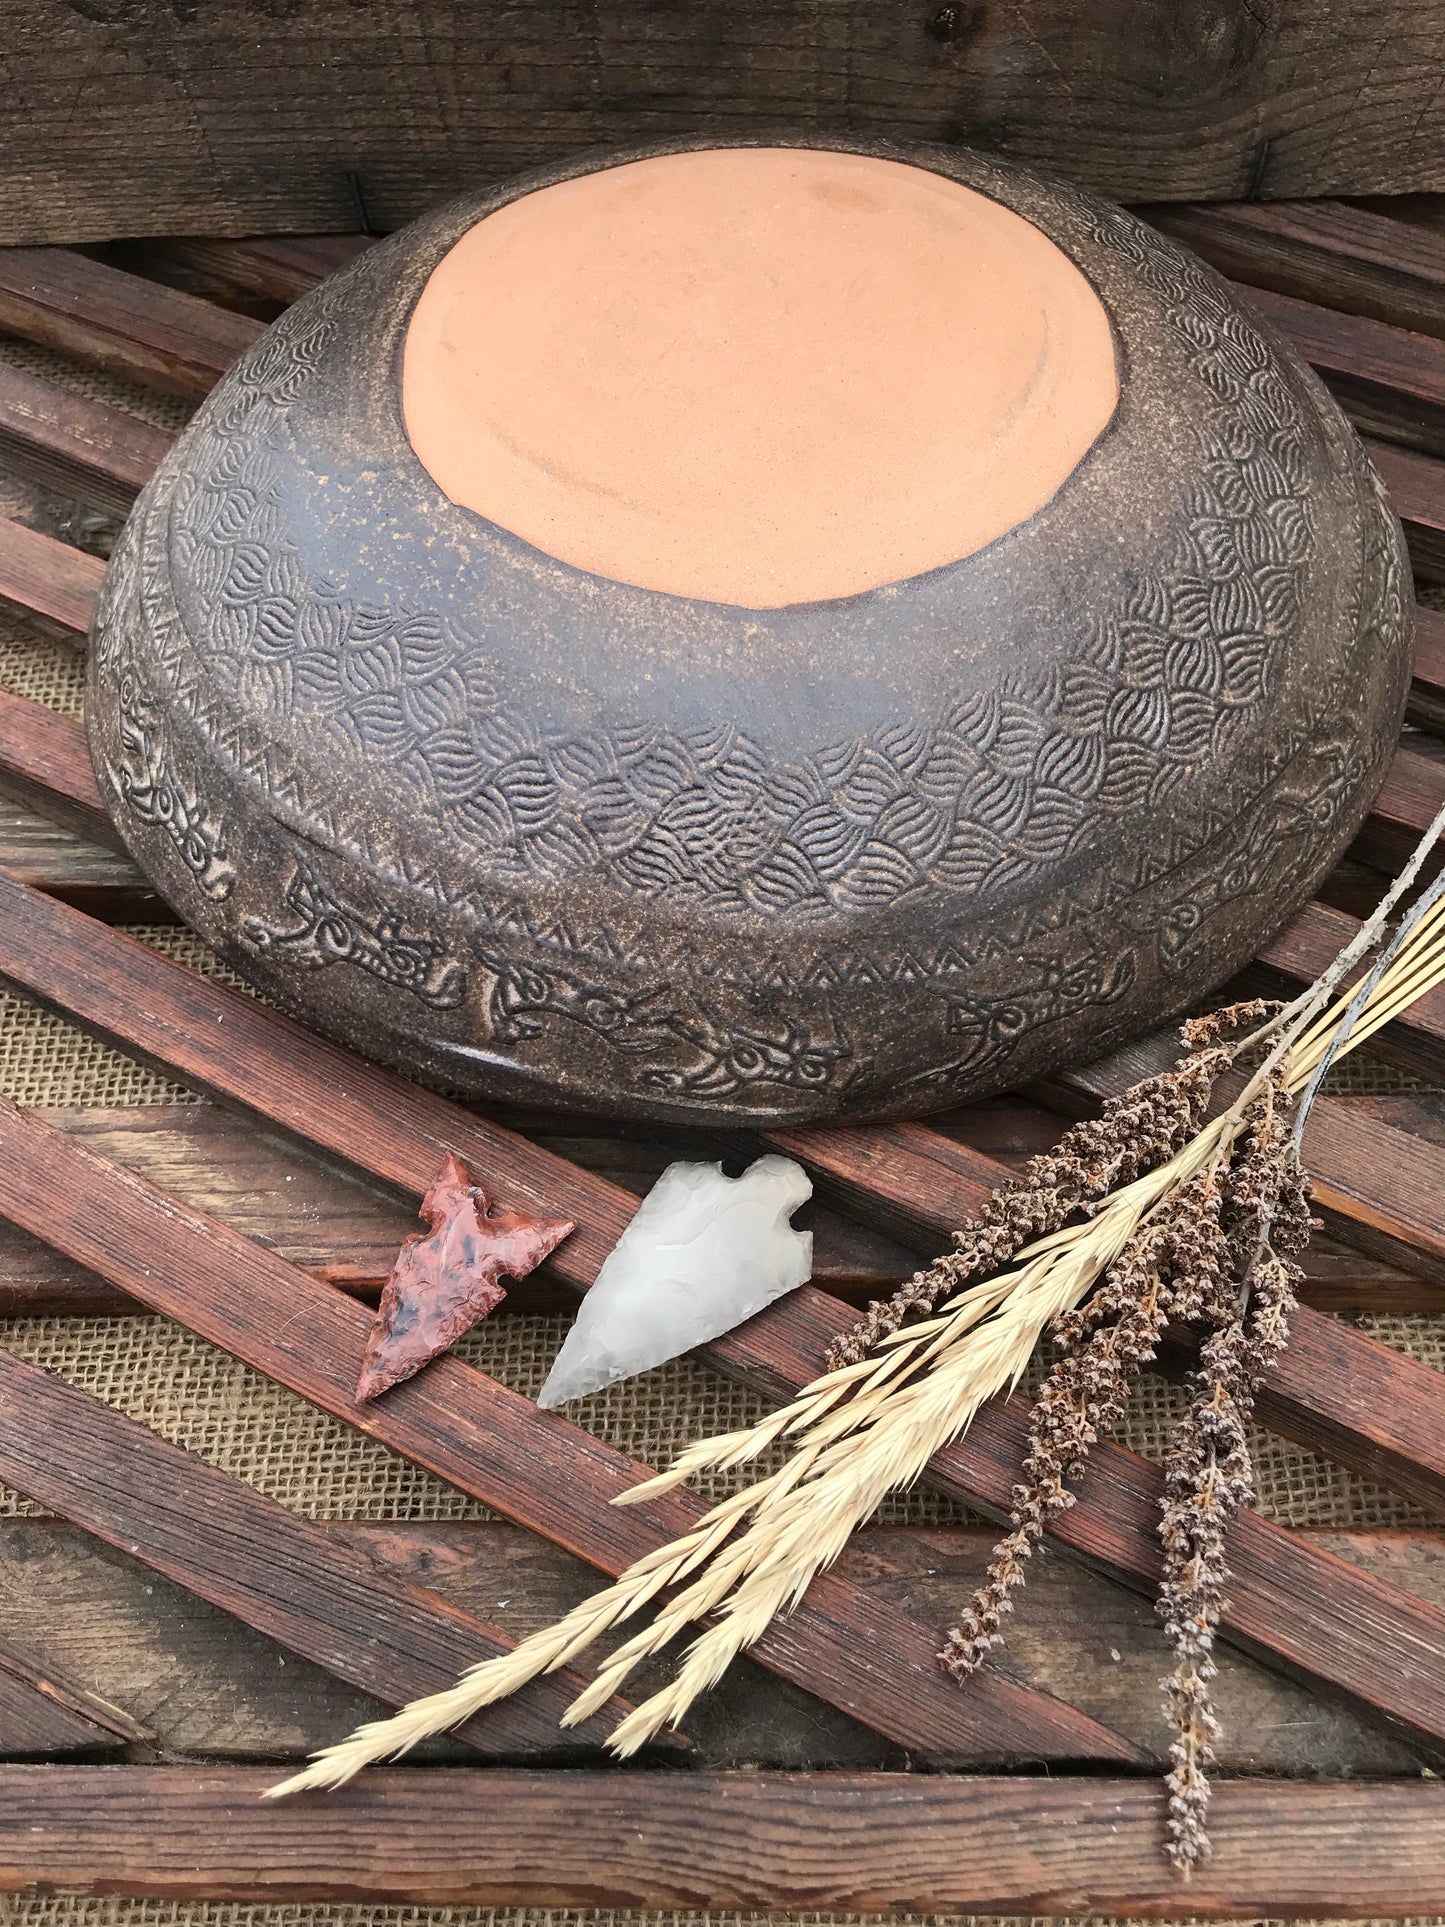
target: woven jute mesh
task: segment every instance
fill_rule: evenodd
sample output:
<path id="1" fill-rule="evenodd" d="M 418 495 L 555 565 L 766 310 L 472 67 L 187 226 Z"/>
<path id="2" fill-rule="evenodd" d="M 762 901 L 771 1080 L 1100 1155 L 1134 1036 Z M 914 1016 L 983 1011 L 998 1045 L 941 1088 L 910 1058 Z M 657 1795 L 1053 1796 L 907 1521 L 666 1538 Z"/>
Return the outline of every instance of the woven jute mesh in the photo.
<path id="1" fill-rule="evenodd" d="M 646 1912 L 616 1909 L 421 1908 L 410 1906 L 338 1904 L 250 1905 L 232 1902 L 185 1902 L 56 1896 L 14 1897 L 0 1895 L 0 1927 L 871 1927 L 885 1919 L 902 1927 L 1051 1927 L 1047 1916 L 917 1915 L 882 1916 L 850 1914 L 663 1910 Z M 1356 1920 L 1352 1927 L 1445 1927 L 1440 1916 Z M 1128 1927 L 1120 1916 L 1074 1916 L 1074 1927 Z M 1287 1927 L 1285 1921 L 1253 1916 L 1250 1927 Z M 1334 1922 L 1295 1920 L 1288 1927 L 1336 1927 Z M 1200 1918 L 1196 1927 L 1211 1927 Z"/>
<path id="2" fill-rule="evenodd" d="M 185 425 L 195 404 L 156 392 L 139 383 L 108 372 L 55 349 L 0 332 L 0 362 L 46 380 L 84 398 L 117 408 L 155 427 L 175 432 Z"/>
<path id="3" fill-rule="evenodd" d="M 298 1512 L 318 1519 L 433 1520 L 488 1516 L 484 1506 L 314 1408 L 166 1319 L 128 1318 L 0 1322 L 0 1343 L 91 1393 Z M 287 1905 L 0 1896 L 0 1927 L 635 1927 L 746 1927 L 790 1920 L 808 1927 L 842 1927 L 870 1916 Z M 17 994 L 0 990 L 0 1088 L 21 1104 L 115 1106 L 201 1102 L 196 1093 Z M 645 1462 L 662 1463 L 691 1438 L 746 1424 L 762 1410 L 760 1401 L 692 1360 L 681 1360 L 568 1408 L 574 1421 Z M 1284 1523 L 1343 1528 L 1424 1523 L 1421 1509 L 1259 1428 L 1254 1431 L 1259 1509 Z M 82 712 L 83 665 L 77 653 L 0 610 L 0 685 L 75 718 Z M 566 1327 L 566 1318 L 513 1315 L 486 1320 L 457 1349 L 469 1362 L 525 1394 L 537 1392 Z M 188 408 L 58 354 L 0 336 L 0 359 L 165 428 L 179 428 Z M 0 474 L 4 512 L 104 554 L 112 531 L 108 520 Z M 1157 1460 L 1180 1405 L 1180 1388 L 1150 1376 L 1137 1389 L 1122 1435 L 1125 1443 Z M 1374 1336 L 1435 1369 L 1445 1370 L 1445 1318 L 1379 1317 L 1360 1321 Z M 1337 1072 L 1335 1090 L 1392 1093 L 1421 1089 L 1420 1081 L 1360 1054 Z M 171 927 L 132 932 L 175 961 L 235 982 L 194 937 Z M 924 1490 L 891 1499 L 880 1516 L 893 1522 L 964 1522 L 962 1509 Z M 30 1502 L 0 1487 L 0 1516 L 35 1512 Z M 710 1491 L 730 1489 L 721 1475 Z"/>

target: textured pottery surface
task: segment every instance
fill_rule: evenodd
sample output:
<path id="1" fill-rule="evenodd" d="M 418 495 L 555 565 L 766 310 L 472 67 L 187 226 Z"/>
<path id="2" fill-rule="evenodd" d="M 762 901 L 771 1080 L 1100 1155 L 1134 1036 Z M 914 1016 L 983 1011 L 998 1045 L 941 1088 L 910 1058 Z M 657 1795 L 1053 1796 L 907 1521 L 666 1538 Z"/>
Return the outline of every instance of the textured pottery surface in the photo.
<path id="1" fill-rule="evenodd" d="M 788 192 L 761 197 L 756 246 L 774 248 L 780 340 L 757 353 L 765 303 L 715 299 L 713 353 L 732 355 L 728 314 L 746 321 L 753 358 L 698 371 L 710 214 L 735 267 L 753 232 L 708 193 L 710 149 L 658 148 L 559 167 L 457 204 L 378 245 L 290 310 L 218 386 L 137 504 L 112 564 L 93 639 L 87 723 L 100 787 L 129 846 L 180 914 L 265 993 L 366 1052 L 477 1093 L 595 1111 L 710 1121 L 817 1120 L 928 1112 L 1088 1059 L 1200 997 L 1248 960 L 1350 842 L 1385 772 L 1404 706 L 1412 599 L 1401 534 L 1360 446 L 1320 383 L 1194 258 L 1123 212 L 978 154 L 813 142 L 759 162 L 817 185 L 797 248 L 778 243 Z M 653 270 L 616 188 L 658 182 L 675 155 L 697 168 L 696 236 L 666 252 L 627 341 L 657 375 L 585 388 L 602 336 Z M 906 242 L 916 218 L 962 221 L 930 282 Z M 953 244 L 975 264 L 952 346 L 938 319 Z M 568 194 L 615 221 L 616 247 L 568 246 Z M 860 245 L 845 299 L 827 278 L 875 216 L 880 271 Z M 606 298 L 577 308 L 545 266 L 560 261 Z M 903 203 L 869 200 L 878 163 L 909 176 Z M 1003 327 L 989 281 L 1023 301 Z"/>

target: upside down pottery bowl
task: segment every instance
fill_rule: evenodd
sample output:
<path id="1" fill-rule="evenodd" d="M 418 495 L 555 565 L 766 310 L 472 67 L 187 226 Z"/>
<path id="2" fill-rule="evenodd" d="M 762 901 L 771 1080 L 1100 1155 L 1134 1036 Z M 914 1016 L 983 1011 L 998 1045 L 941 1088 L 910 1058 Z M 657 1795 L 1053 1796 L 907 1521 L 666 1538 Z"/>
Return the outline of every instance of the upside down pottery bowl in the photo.
<path id="1" fill-rule="evenodd" d="M 1358 442 L 1318 381 L 1201 263 L 1127 214 L 981 154 L 837 145 L 660 148 L 565 164 L 451 206 L 378 245 L 289 310 L 220 383 L 138 502 L 112 563 L 93 641 L 87 723 L 100 786 L 130 848 L 182 916 L 261 991 L 363 1050 L 477 1093 L 664 1119 L 803 1121 L 925 1112 L 1084 1060 L 1206 993 L 1246 961 L 1350 842 L 1384 773 L 1403 709 L 1412 600 L 1400 531 Z"/>

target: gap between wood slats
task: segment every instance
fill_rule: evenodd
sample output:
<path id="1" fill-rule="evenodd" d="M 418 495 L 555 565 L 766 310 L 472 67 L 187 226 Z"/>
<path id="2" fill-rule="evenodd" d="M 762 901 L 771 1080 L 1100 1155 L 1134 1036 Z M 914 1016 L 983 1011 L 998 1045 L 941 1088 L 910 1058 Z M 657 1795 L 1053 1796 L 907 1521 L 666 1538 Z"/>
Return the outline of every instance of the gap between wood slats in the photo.
<path id="1" fill-rule="evenodd" d="M 0 1519 L 0 1580 L 13 1639 L 65 1672 L 143 1713 L 155 1747 L 166 1760 L 291 1761 L 376 1715 L 378 1703 L 166 1579 L 60 1519 Z M 1038 1558 L 1012 1617 L 1008 1644 L 990 1660 L 1024 1683 L 1060 1693 L 1129 1738 L 1159 1771 L 1170 1739 L 1160 1715 L 1159 1679 L 1168 1644 L 1152 1604 L 1073 1559 Z M 518 1637 L 554 1623 L 592 1589 L 592 1576 L 581 1562 L 507 1521 L 332 1521 L 313 1529 L 327 1541 L 365 1555 L 389 1580 L 417 1584 Z M 1368 1713 L 1290 1680 L 1220 1642 L 1214 1695 L 1223 1727 L 1216 1746 L 1219 1773 L 1360 1777 L 1420 1773 L 1430 1755 Z M 799 1689 L 789 1688 L 743 1659 L 688 1712 L 693 1770 L 747 1765 L 832 1770 L 900 1767 L 903 1753 Z M 848 1582 L 881 1595 L 907 1616 L 940 1629 L 952 1623 L 984 1573 L 997 1534 L 988 1528 L 863 1527 L 849 1542 L 838 1567 Z M 1420 1529 L 1310 1533 L 1322 1549 L 1445 1604 L 1445 1534 Z M 477 1758 L 455 1742 L 438 1741 L 427 1752 L 466 1765 Z"/>
<path id="2" fill-rule="evenodd" d="M 381 1574 L 365 1554 L 61 1380 L 0 1349 L 0 1480 L 340 1678 L 393 1706 L 449 1686 L 467 1667 L 510 1650 L 516 1641 L 419 1587 Z M 597 1748 L 620 1707 L 569 1736 L 559 1731 L 557 1722 L 584 1682 L 571 1671 L 533 1684 L 522 1693 L 456 1731 L 493 1758 L 525 1758 Z"/>
<path id="3" fill-rule="evenodd" d="M 354 1390 L 372 1320 L 367 1310 L 123 1168 L 102 1160 L 0 1099 L 0 1213 L 295 1392 L 614 1576 L 642 1555 L 693 1529 L 707 1508 L 689 1492 L 675 1492 L 645 1506 L 616 1508 L 611 1497 L 649 1475 L 645 1467 L 447 1354 L 376 1402 L 358 1404 Z M 987 1674 L 970 1694 L 959 1694 L 936 1664 L 937 1637 L 825 1573 L 791 1614 L 773 1624 L 751 1650 L 757 1660 L 905 1747 L 943 1759 L 995 1744 L 1001 1758 L 1136 1760 L 1132 1746 L 1066 1705 Z M 1437 1722 L 1445 1739 L 1444 1697 Z"/>
<path id="4" fill-rule="evenodd" d="M 188 972 L 68 909 L 0 880 L 3 972 L 97 1026 L 152 1052 L 194 1083 L 218 1089 L 416 1196 L 429 1184 L 445 1147 L 488 1176 L 499 1199 L 576 1216 L 580 1230 L 554 1255 L 554 1271 L 585 1287 L 636 1205 L 627 1194 L 311 1035 L 278 1014 Z M 1372 1702 L 1425 1736 L 1445 1736 L 1445 1617 L 1398 1590 L 1384 1589 L 1248 1512 L 1234 1529 L 1234 1593 L 1224 1621 L 1233 1637 Z M 1135 1585 L 1157 1583 L 1160 1473 L 1131 1454 L 1106 1446 L 1095 1454 L 1081 1502 L 1057 1523 L 1056 1538 Z M 807 1285 L 699 1354 L 777 1402 L 817 1374 L 830 1336 L 851 1320 L 848 1308 Z M 1028 1406 L 1015 1399 L 980 1412 L 967 1438 L 934 1458 L 926 1476 L 948 1494 L 989 1511 L 1007 1510 L 1025 1442 Z M 367 1415 L 368 1430 L 403 1415 L 410 1398 L 447 1399 L 452 1360 L 443 1360 Z M 104 1251 L 74 1245 L 84 1226 L 67 1228 L 65 1249 L 152 1304 L 164 1280 L 117 1270 Z M 12 1174 L 9 1216 L 20 1216 L 14 1201 L 32 1150 Z M 54 1243 L 55 1229 L 38 1213 L 21 1221 Z M 435 1466 L 470 1491 L 475 1474 L 468 1460 L 461 1473 Z M 313 1344 L 305 1369 L 322 1371 L 326 1347 Z M 1388 1666 L 1377 1665 L 1382 1644 L 1394 1655 Z M 52 1139 L 46 1166 L 64 1156 Z M 194 1322 L 184 1303 L 171 1313 Z"/>

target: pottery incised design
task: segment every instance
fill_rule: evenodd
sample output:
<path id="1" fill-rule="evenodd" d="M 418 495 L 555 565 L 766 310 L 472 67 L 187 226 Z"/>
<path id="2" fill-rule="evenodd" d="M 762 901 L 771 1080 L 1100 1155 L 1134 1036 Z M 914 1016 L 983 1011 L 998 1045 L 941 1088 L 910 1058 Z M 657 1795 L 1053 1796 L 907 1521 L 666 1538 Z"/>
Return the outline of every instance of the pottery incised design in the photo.
<path id="1" fill-rule="evenodd" d="M 196 925 L 269 991 L 383 1054 L 489 1090 L 675 1116 L 817 1117 L 924 1108 L 1029 1075 L 1086 1039 L 1086 1053 L 1195 996 L 1247 958 L 1349 838 L 1383 772 L 1402 703 L 1409 606 L 1399 533 L 1358 446 L 1313 378 L 1280 354 L 1211 272 L 1133 219 L 977 157 L 929 156 L 1041 224 L 1099 286 L 1121 337 L 1125 373 L 1118 420 L 1055 503 L 978 557 L 861 599 L 755 614 L 582 578 L 413 484 L 397 457 L 376 515 L 393 533 L 357 558 L 354 530 L 332 534 L 297 489 L 356 488 L 367 464 L 309 466 L 300 452 L 346 380 L 349 317 L 379 304 L 378 343 L 404 327 L 410 288 L 474 215 L 453 212 L 363 261 L 287 314 L 219 389 L 138 507 L 113 569 L 93 652 L 92 733 L 99 772 L 136 851 Z M 765 625 L 801 657 L 835 630 L 942 635 L 952 596 L 970 668 L 879 700 L 870 726 L 809 743 L 770 728 L 769 703 L 715 713 L 677 681 L 678 632 L 705 663 L 717 638 Z M 546 612 L 566 596 L 641 657 L 648 622 L 673 684 L 653 701 L 641 682 L 592 695 L 523 686 L 556 637 L 559 662 L 573 634 Z M 1100 520 L 1133 438 L 1168 395 L 1168 433 L 1190 457 L 1169 512 L 1120 499 L 1114 528 Z M 119 723 L 122 678 L 130 716 L 162 717 L 186 825 L 203 825 L 234 888 L 211 894 L 175 828 L 146 815 L 157 753 Z M 1038 580 L 1063 554 L 1084 591 L 1054 597 L 1055 634 L 1040 639 Z M 529 597 L 546 601 L 519 675 L 494 610 L 515 603 L 524 644 Z M 413 532 L 431 517 L 454 564 L 409 571 Z M 391 370 L 368 396 L 371 437 L 398 418 Z"/>

